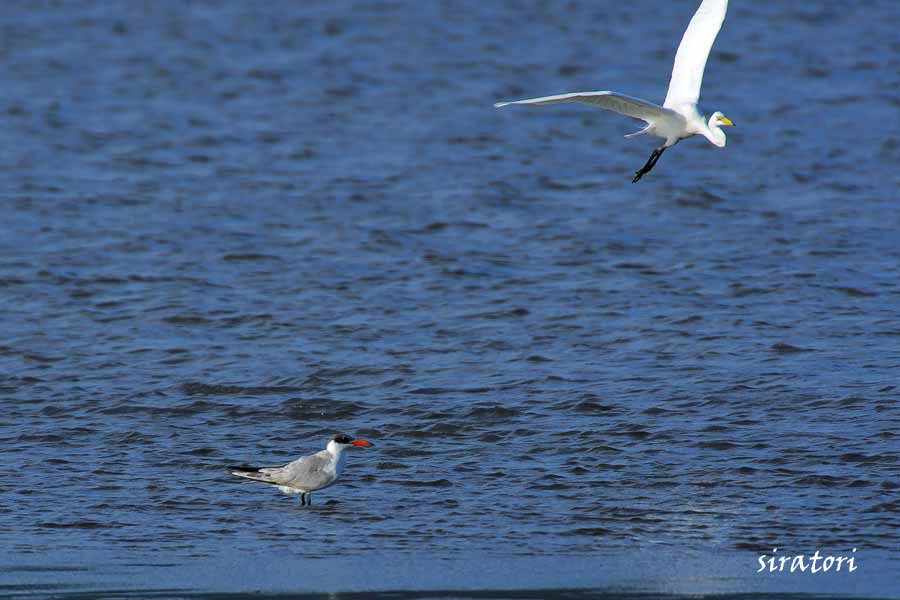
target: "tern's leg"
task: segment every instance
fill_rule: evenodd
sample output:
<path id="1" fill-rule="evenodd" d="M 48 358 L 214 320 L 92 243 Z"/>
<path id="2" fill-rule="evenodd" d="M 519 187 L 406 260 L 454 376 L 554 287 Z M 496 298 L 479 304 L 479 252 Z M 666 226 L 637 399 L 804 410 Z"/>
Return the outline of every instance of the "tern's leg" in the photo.
<path id="1" fill-rule="evenodd" d="M 307 502 L 310 507 L 312 505 L 311 498 L 311 493 L 307 493 Z"/>
<path id="2" fill-rule="evenodd" d="M 643 175 L 651 170 L 655 165 L 659 158 L 666 149 L 666 146 L 662 146 L 655 149 L 646 163 L 640 170 L 636 171 L 635 176 L 632 182 L 635 183 L 640 180 Z"/>
<path id="3" fill-rule="evenodd" d="M 305 493 L 301 493 L 300 498 L 301 502 L 301 506 L 306 506 L 306 495 Z"/>

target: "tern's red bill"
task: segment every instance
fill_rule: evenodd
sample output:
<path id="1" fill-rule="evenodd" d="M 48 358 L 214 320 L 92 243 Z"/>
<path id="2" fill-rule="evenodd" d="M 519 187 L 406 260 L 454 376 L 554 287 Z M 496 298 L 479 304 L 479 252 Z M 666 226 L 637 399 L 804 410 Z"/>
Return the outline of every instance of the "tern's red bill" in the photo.
<path id="1" fill-rule="evenodd" d="M 374 445 L 370 442 L 366 440 L 361 439 L 357 439 L 352 442 L 353 447 L 354 446 L 370 447 Z"/>

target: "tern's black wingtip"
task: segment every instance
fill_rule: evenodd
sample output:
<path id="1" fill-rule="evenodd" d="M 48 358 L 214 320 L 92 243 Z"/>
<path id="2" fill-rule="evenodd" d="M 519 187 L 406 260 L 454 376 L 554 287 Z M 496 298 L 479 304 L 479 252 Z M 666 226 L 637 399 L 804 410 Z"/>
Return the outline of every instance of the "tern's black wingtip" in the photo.
<path id="1" fill-rule="evenodd" d="M 246 466 L 229 466 L 225 468 L 229 471 L 253 472 L 258 472 L 262 469 L 260 467 Z"/>

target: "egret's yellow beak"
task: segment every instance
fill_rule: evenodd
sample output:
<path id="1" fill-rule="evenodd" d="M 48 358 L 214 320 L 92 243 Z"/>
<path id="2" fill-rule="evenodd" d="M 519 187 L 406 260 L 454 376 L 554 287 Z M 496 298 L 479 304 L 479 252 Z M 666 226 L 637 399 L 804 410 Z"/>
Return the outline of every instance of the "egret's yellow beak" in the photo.
<path id="1" fill-rule="evenodd" d="M 722 125 L 730 126 L 734 126 L 734 123 L 728 118 L 722 115 L 719 119 L 719 123 Z"/>

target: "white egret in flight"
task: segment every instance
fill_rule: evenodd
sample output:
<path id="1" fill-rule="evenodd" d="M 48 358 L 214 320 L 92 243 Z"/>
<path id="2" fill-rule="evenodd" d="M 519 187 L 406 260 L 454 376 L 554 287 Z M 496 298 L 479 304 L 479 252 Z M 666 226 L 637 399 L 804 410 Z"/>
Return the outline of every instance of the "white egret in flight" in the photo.
<path id="1" fill-rule="evenodd" d="M 683 139 L 696 135 L 702 135 L 717 147 L 726 146 L 726 136 L 721 126 L 730 126 L 734 123 L 720 112 L 714 112 L 707 122 L 697 109 L 697 105 L 705 66 L 711 48 L 725 17 L 728 0 L 703 0 L 687 27 L 677 51 L 667 95 L 662 107 L 641 99 L 610 91 L 578 92 L 494 104 L 497 108 L 512 104 L 528 104 L 541 105 L 572 101 L 590 104 L 644 121 L 648 124 L 640 131 L 624 136 L 628 138 L 644 134 L 651 134 L 665 139 L 663 145 L 655 149 L 646 164 L 636 172 L 633 182 L 639 181 L 643 175 L 651 170 L 665 150 Z"/>

